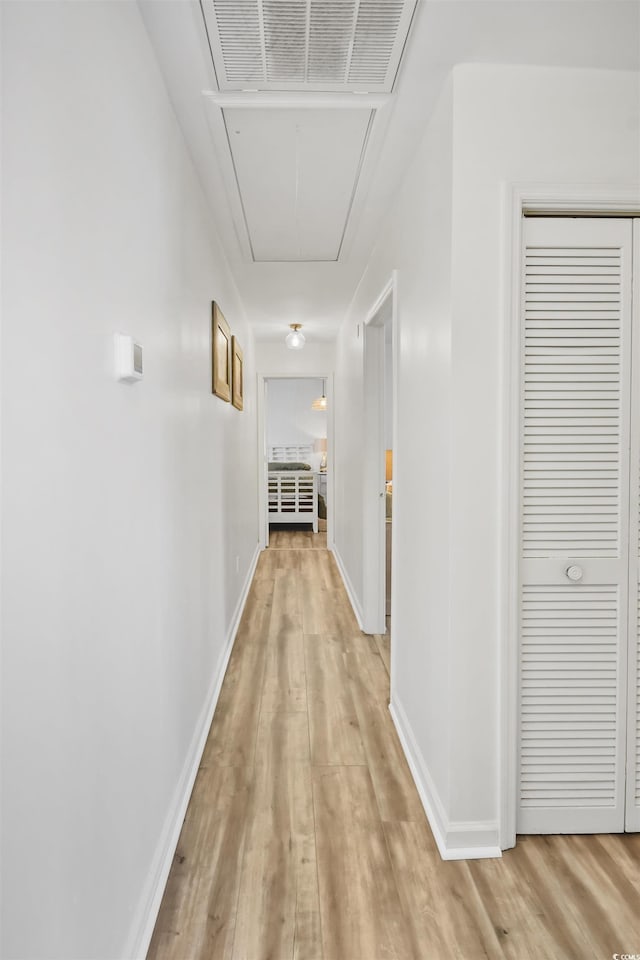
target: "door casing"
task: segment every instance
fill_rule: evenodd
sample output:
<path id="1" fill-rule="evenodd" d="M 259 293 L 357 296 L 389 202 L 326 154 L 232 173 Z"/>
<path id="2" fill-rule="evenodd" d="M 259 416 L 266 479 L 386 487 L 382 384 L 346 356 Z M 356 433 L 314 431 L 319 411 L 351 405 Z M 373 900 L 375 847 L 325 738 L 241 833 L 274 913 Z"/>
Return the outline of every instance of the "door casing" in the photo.
<path id="1" fill-rule="evenodd" d="M 499 539 L 499 658 L 498 671 L 499 705 L 497 788 L 500 806 L 500 846 L 503 850 L 515 846 L 518 769 L 518 654 L 520 471 L 520 322 L 523 294 L 521 271 L 523 244 L 523 216 L 530 215 L 640 217 L 640 183 L 626 186 L 504 183 L 502 194 L 503 278 L 501 296 L 501 388 L 500 461 L 502 465 L 499 494 L 503 503 L 502 524 Z"/>
<path id="2" fill-rule="evenodd" d="M 334 467 L 333 444 L 334 405 L 333 400 L 333 374 L 325 372 L 316 373 L 257 373 L 257 395 L 258 493 L 259 545 L 262 550 L 268 546 L 269 538 L 267 507 L 267 462 L 266 421 L 268 399 L 267 395 L 267 382 L 271 380 L 294 379 L 305 379 L 323 380 L 326 384 L 327 409 L 327 544 L 329 549 L 333 549 L 334 511 Z"/>
<path id="3" fill-rule="evenodd" d="M 384 634 L 386 627 L 386 572 L 385 485 L 384 437 L 384 380 L 385 318 L 389 316 L 392 327 L 393 385 L 393 434 L 395 447 L 397 431 L 397 272 L 395 271 L 368 313 L 364 326 L 364 447 L 363 470 L 363 593 L 362 608 L 364 633 Z M 394 592 L 394 577 L 393 543 L 392 539 L 391 586 L 392 599 Z M 397 471 L 397 457 L 394 449 L 394 475 Z M 398 494 L 394 479 L 394 500 Z M 391 606 L 393 616 L 393 599 Z"/>

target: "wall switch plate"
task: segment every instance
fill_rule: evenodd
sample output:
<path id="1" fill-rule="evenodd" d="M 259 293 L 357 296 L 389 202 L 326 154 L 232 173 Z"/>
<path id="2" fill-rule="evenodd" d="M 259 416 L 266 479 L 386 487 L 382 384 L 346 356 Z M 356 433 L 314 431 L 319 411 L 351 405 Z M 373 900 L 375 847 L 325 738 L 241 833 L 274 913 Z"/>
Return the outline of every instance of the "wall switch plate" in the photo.
<path id="1" fill-rule="evenodd" d="M 142 345 L 136 342 L 131 336 L 117 333 L 115 337 L 115 364 L 116 378 L 121 381 L 134 382 L 143 378 L 143 354 Z"/>

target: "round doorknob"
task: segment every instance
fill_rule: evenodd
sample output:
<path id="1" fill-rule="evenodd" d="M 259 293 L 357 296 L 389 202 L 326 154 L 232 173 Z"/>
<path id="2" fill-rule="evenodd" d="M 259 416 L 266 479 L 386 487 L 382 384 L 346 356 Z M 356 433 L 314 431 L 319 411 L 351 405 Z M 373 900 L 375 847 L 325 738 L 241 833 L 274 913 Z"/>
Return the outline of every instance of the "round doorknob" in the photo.
<path id="1" fill-rule="evenodd" d="M 572 581 L 576 582 L 581 580 L 583 576 L 583 569 L 578 565 L 569 565 L 565 571 L 567 577 Z"/>

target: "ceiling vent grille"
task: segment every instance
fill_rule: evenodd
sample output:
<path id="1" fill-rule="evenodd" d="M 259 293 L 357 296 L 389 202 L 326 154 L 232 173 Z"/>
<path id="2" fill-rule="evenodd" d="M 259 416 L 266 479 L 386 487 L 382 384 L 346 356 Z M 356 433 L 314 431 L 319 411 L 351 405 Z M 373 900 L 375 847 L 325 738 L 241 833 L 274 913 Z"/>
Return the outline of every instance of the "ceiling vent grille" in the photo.
<path id="1" fill-rule="evenodd" d="M 417 0 L 201 0 L 220 91 L 241 89 L 346 92 L 391 92 L 397 73 Z"/>

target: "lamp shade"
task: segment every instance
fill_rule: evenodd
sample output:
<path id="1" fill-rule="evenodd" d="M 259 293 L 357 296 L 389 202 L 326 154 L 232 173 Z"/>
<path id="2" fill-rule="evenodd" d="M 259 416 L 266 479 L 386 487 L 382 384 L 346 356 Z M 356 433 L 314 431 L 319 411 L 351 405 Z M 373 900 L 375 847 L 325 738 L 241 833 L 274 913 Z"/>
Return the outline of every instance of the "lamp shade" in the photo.
<path id="1" fill-rule="evenodd" d="M 311 406 L 311 410 L 322 411 L 327 411 L 327 399 L 325 393 L 325 383 L 323 379 L 322 384 L 323 382 L 322 396 L 313 400 Z"/>
<path id="2" fill-rule="evenodd" d="M 327 437 L 323 438 L 319 438 L 315 440 L 313 445 L 315 453 L 321 453 L 320 470 L 321 472 L 325 472 L 327 467 Z"/>
<path id="3" fill-rule="evenodd" d="M 305 336 L 300 332 L 301 324 L 293 323 L 295 324 L 290 324 L 291 331 L 285 338 L 286 346 L 290 349 L 302 349 L 305 343 Z"/>

